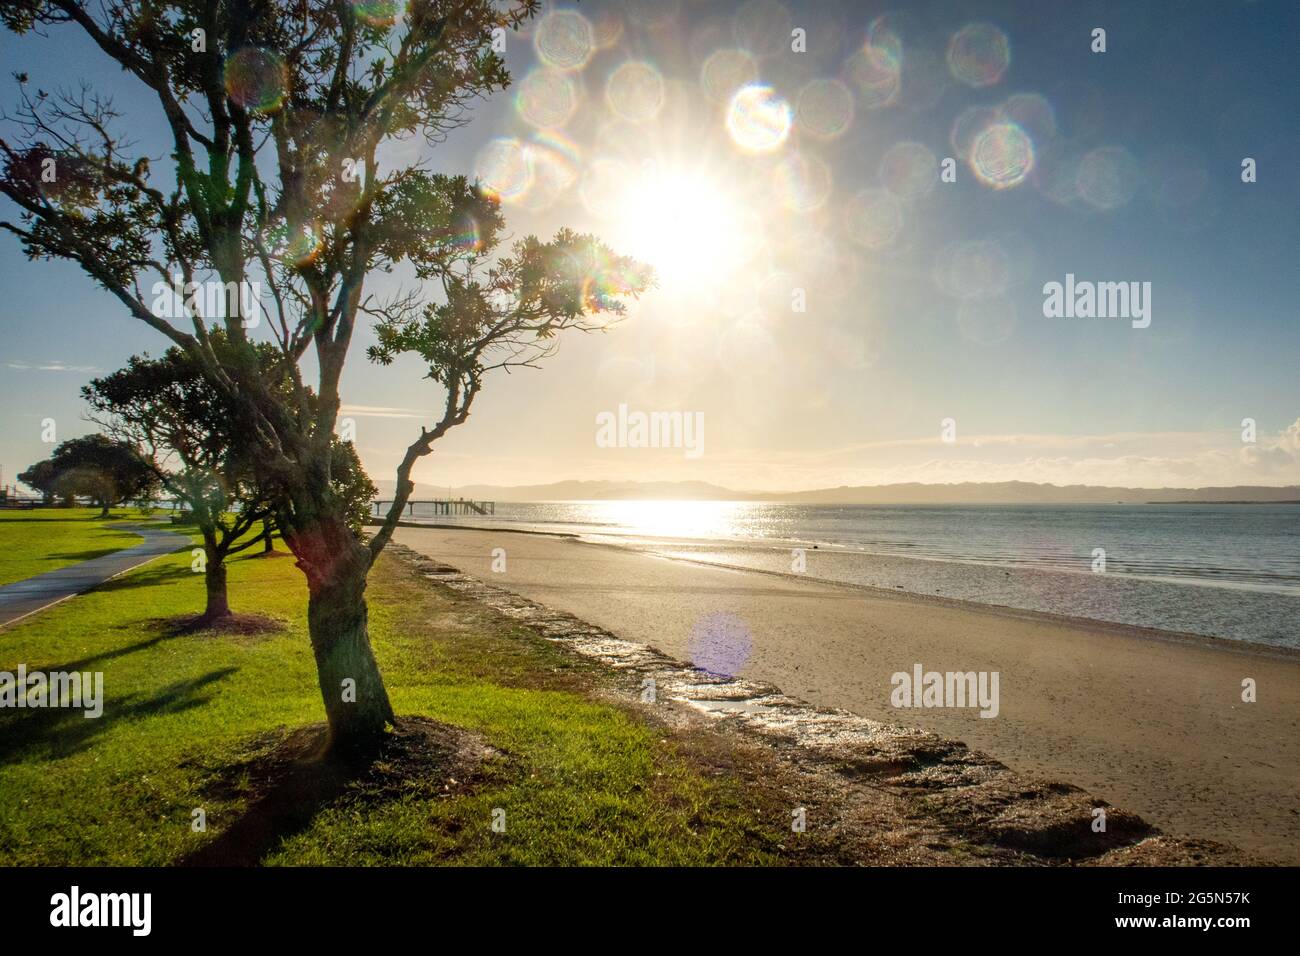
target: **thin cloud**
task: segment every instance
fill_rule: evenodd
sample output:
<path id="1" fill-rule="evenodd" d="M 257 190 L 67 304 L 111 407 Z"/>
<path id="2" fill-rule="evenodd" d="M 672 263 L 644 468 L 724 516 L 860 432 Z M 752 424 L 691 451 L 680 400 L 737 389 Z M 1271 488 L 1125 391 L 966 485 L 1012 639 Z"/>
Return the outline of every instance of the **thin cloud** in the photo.
<path id="1" fill-rule="evenodd" d="M 422 413 L 416 410 L 398 407 L 369 406 L 363 405 L 344 404 L 340 408 L 340 415 L 364 417 L 408 419 L 421 419 L 429 417 L 427 413 Z"/>
<path id="2" fill-rule="evenodd" d="M 10 362 L 6 364 L 8 368 L 23 371 L 91 373 L 102 371 L 98 367 L 90 366 L 69 365 L 62 363 L 51 363 L 40 365 L 34 365 L 18 362 Z"/>

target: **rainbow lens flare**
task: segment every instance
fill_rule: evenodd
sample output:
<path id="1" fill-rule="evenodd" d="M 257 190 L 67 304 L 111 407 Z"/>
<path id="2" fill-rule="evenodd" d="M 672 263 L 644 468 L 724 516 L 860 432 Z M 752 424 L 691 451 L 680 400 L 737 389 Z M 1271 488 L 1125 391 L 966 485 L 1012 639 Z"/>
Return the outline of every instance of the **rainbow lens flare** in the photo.
<path id="1" fill-rule="evenodd" d="M 793 113 L 788 102 L 778 96 L 772 87 L 760 84 L 750 84 L 737 91 L 729 105 L 726 121 L 726 127 L 732 139 L 743 151 L 751 153 L 765 153 L 775 151 L 787 140 L 793 121 Z"/>
<path id="2" fill-rule="evenodd" d="M 502 137 L 489 141 L 478 154 L 475 166 L 476 175 L 482 189 L 489 195 L 503 202 L 515 201 L 523 197 L 532 184 L 533 174 L 526 148 L 518 139 Z"/>
<path id="3" fill-rule="evenodd" d="M 970 151 L 970 166 L 978 179 L 984 184 L 998 190 L 1011 188 L 1023 182 L 1034 167 L 1035 155 L 1032 141 L 1027 133 L 1018 125 L 1009 121 L 1001 121 L 990 124 L 975 136 Z"/>
<path id="4" fill-rule="evenodd" d="M 349 0 L 353 13 L 359 21 L 367 25 L 377 27 L 391 27 L 404 17 L 406 10 L 406 3 L 402 0 Z"/>
<path id="5" fill-rule="evenodd" d="M 230 55 L 224 65 L 223 78 L 227 96 L 244 109 L 264 113 L 272 113 L 283 107 L 288 85 L 288 73 L 283 61 L 277 54 L 254 47 L 245 47 Z"/>

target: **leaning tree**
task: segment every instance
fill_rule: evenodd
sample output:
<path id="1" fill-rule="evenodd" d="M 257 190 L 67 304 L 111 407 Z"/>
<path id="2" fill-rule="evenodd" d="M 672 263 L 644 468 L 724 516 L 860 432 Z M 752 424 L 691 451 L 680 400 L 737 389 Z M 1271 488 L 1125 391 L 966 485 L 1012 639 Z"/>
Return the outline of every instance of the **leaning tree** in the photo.
<path id="1" fill-rule="evenodd" d="M 192 356 L 209 384 L 236 409 L 236 428 L 260 479 L 275 497 L 278 526 L 307 579 L 309 630 L 333 744 L 371 745 L 395 718 L 368 640 L 365 589 L 368 571 L 388 541 L 413 488 L 411 469 L 448 430 L 465 422 L 489 370 L 534 364 L 552 351 L 559 331 L 601 328 L 652 282 L 650 271 L 591 237 L 562 230 L 547 242 L 529 236 L 502 249 L 503 220 L 496 200 L 463 177 L 435 174 L 384 146 L 417 135 L 433 147 L 465 119 L 471 100 L 504 88 L 510 80 L 498 51 L 506 34 L 537 13 L 537 0 L 409 0 L 400 19 L 384 16 L 403 5 L 335 0 L 102 0 L 92 6 L 71 0 L 9 0 L 0 10 L 7 27 L 19 34 L 75 28 L 150 94 L 171 155 L 152 157 L 123 140 L 112 100 L 87 87 L 58 93 L 33 90 L 20 73 L 18 101 L 0 141 L 0 189 L 21 212 L 0 226 L 17 235 L 29 257 L 73 260 L 128 311 Z M 381 336 L 371 358 L 386 364 L 402 353 L 417 355 L 440 390 L 440 401 L 400 461 L 393 504 L 367 542 L 354 533 L 332 477 L 340 379 L 359 321 L 375 320 Z M 253 325 L 268 331 L 293 373 L 293 388 L 284 396 L 262 379 Z M 366 288 L 373 272 L 403 264 L 418 281 L 382 300 Z M 146 290 L 174 284 L 182 301 L 179 320 Z M 219 360 L 210 341 L 213 328 L 225 330 L 231 355 Z M 202 293 L 206 281 L 224 292 L 219 303 Z M 242 295 L 256 281 L 262 295 Z M 132 114 L 135 129 L 149 118 Z"/>

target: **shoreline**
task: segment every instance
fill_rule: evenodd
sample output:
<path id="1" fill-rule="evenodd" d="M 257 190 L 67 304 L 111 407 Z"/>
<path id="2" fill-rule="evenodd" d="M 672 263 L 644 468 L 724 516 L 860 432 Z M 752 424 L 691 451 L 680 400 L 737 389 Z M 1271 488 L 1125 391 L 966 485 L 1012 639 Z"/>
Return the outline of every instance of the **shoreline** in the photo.
<path id="1" fill-rule="evenodd" d="M 878 595 L 977 612 L 998 614 L 1030 620 L 1103 631 L 1137 639 L 1162 641 L 1174 644 L 1186 643 L 1233 652 L 1300 662 L 1300 649 L 1251 641 L 1104 620 L 952 597 L 902 590 L 741 565 L 698 560 L 678 555 L 664 554 L 648 549 L 627 549 L 623 546 L 579 539 L 582 543 L 619 550 L 635 550 L 664 559 L 710 567 L 767 575 L 792 581 L 809 581 L 828 586 L 867 592 Z M 860 552 L 869 557 L 878 556 L 870 552 Z M 907 560 L 942 560 L 911 558 Z"/>
<path id="2" fill-rule="evenodd" d="M 714 540 L 710 539 L 658 539 L 628 536 L 624 543 L 600 539 L 620 536 L 595 532 L 587 534 L 568 532 L 412 521 L 399 521 L 397 528 L 537 536 L 569 541 L 614 551 L 637 553 L 689 564 L 766 575 L 792 582 L 811 582 L 896 598 L 901 597 L 978 612 L 985 611 L 1061 625 L 1096 629 L 1145 640 L 1192 644 L 1272 658 L 1300 661 L 1300 647 L 1258 640 L 1222 636 L 1013 605 L 965 597 L 956 597 L 817 575 L 811 572 L 798 573 L 754 565 L 715 561 L 684 555 L 683 550 L 696 549 L 714 552 L 783 553 L 789 544 L 806 547 L 807 543 L 791 539 Z M 842 549 L 836 544 L 819 551 L 819 557 L 854 556 L 877 561 L 910 562 L 1051 575 L 1076 575 L 1082 580 L 1092 579 L 1088 572 L 1059 569 L 1016 568 L 992 563 Z M 1112 572 L 1111 580 L 1128 580 L 1182 588 L 1214 588 L 1256 595 L 1285 596 L 1217 582 L 1186 581 Z"/>
<path id="3" fill-rule="evenodd" d="M 1300 655 L 1273 647 L 1059 617 L 909 592 L 860 587 L 668 557 L 613 545 L 551 536 L 421 527 L 400 529 L 394 540 L 460 571 L 679 659 L 691 661 L 701 625 L 720 617 L 741 622 L 751 644 L 738 676 L 774 685 L 817 706 L 838 708 L 884 723 L 912 726 L 961 741 L 1029 774 L 1067 780 L 1139 814 L 1172 835 L 1212 838 L 1291 863 L 1300 862 L 1293 782 L 1300 772 Z M 896 709 L 889 704 L 890 676 L 917 663 L 937 671 L 998 671 L 1001 675 L 1001 711 L 993 720 L 959 709 Z M 1258 682 L 1258 703 L 1242 703 L 1241 682 L 1246 676 Z M 492 572 L 492 550 L 503 546 L 509 558 L 506 574 Z"/>

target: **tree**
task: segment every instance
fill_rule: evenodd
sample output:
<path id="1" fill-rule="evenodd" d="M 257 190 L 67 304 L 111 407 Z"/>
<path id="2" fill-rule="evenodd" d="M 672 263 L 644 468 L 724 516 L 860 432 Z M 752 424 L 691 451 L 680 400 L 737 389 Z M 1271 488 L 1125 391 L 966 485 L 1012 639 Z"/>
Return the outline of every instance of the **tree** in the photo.
<path id="1" fill-rule="evenodd" d="M 83 397 L 98 415 L 94 420 L 120 440 L 147 448 L 161 485 L 187 506 L 204 541 L 206 594 L 205 623 L 217 623 L 230 616 L 225 559 L 270 538 L 274 505 L 259 483 L 234 431 L 235 411 L 208 385 L 191 356 L 174 346 L 159 359 L 132 357 L 127 366 L 82 388 Z M 337 495 L 352 506 L 350 525 L 358 532 L 377 492 L 351 446 L 337 441 L 331 470 Z M 273 347 L 260 346 L 264 377 L 286 391 L 292 387 Z M 226 349 L 224 334 L 218 329 L 211 337 L 219 356 Z M 260 524 L 261 532 L 248 538 L 249 531 Z"/>
<path id="2" fill-rule="evenodd" d="M 102 509 L 99 517 L 108 517 L 111 506 L 128 501 L 155 497 L 159 484 L 153 464 L 133 445 L 112 440 L 100 433 L 64 441 L 56 449 L 50 461 L 55 474 L 55 492 L 67 497 L 86 496 Z"/>
<path id="3" fill-rule="evenodd" d="M 188 509 L 203 540 L 206 593 L 204 623 L 217 623 L 230 617 L 225 559 L 259 543 L 264 535 L 245 537 L 270 514 L 270 505 L 248 462 L 238 454 L 238 443 L 230 428 L 235 416 L 219 394 L 209 387 L 195 363 L 182 349 L 172 347 L 159 359 L 134 356 L 125 367 L 82 388 L 82 396 L 97 414 L 93 419 L 115 437 L 147 448 L 162 486 Z"/>
<path id="4" fill-rule="evenodd" d="M 69 0 L 16 0 L 0 10 L 7 28 L 19 33 L 69 26 L 84 31 L 103 54 L 145 86 L 166 127 L 171 155 L 167 163 L 136 152 L 113 132 L 119 118 L 110 100 L 88 90 L 51 96 L 20 83 L 14 142 L 0 138 L 0 189 L 21 211 L 17 222 L 3 221 L 30 257 L 73 260 L 130 312 L 194 358 L 206 381 L 234 408 L 242 449 L 275 502 L 276 523 L 307 579 L 309 630 L 333 743 L 369 747 L 395 718 L 368 640 L 365 590 L 368 571 L 387 543 L 413 488 L 410 470 L 448 430 L 466 422 L 487 371 L 535 363 L 552 350 L 558 332 L 601 328 L 652 283 L 649 270 L 613 253 L 595 238 L 561 230 L 549 243 L 529 237 L 500 254 L 502 219 L 497 200 L 463 177 L 432 174 L 419 164 L 380 168 L 380 147 L 393 139 L 422 135 L 432 147 L 465 119 L 472 99 L 505 88 L 510 78 L 493 42 L 537 13 L 537 0 L 410 0 L 399 28 L 383 19 L 384 4 L 343 4 L 334 0 L 133 2 L 109 0 L 91 7 Z M 440 406 L 402 457 L 393 505 L 368 543 L 355 532 L 333 478 L 340 379 L 359 319 L 377 320 L 385 338 L 371 357 L 385 363 L 404 351 L 419 355 L 442 392 Z M 265 383 L 249 327 L 264 316 L 293 380 L 288 396 Z M 426 301 L 419 286 L 379 301 L 365 290 L 369 274 L 403 263 L 442 300 Z M 175 274 L 185 290 L 181 323 L 156 310 Z M 210 334 L 225 330 L 231 355 L 219 359 Z M 222 291 L 216 308 L 200 293 L 206 282 Z M 245 297 L 252 281 L 264 284 L 265 296 Z M 305 365 L 315 376 L 314 390 L 304 385 Z M 53 160 L 55 182 L 41 179 Z"/>
<path id="5" fill-rule="evenodd" d="M 48 506 L 53 503 L 56 493 L 56 487 L 57 473 L 51 460 L 46 459 L 36 463 L 17 475 L 17 480 L 40 492 L 43 497 L 43 503 Z"/>

